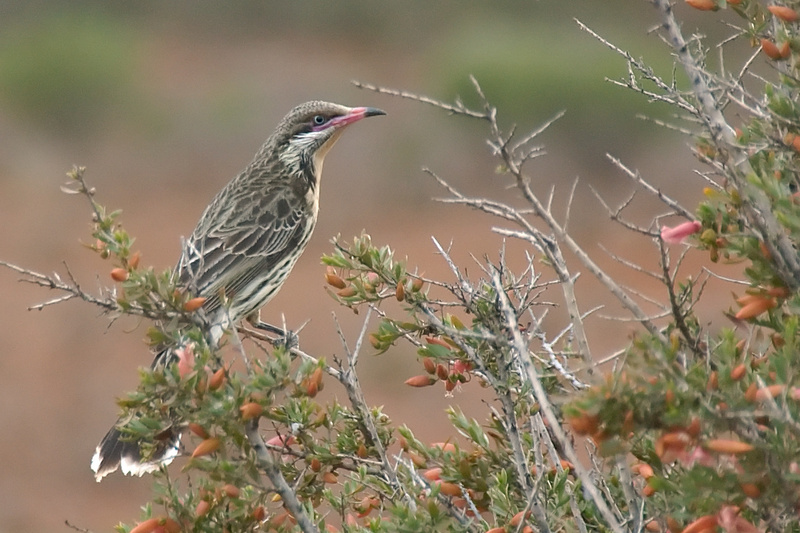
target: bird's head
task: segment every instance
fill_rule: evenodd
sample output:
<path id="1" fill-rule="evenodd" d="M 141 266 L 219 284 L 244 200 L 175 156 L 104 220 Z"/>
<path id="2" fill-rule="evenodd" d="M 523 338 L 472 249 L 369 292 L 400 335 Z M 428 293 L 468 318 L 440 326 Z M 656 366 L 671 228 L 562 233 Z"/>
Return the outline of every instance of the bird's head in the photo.
<path id="1" fill-rule="evenodd" d="M 337 104 L 320 101 L 311 101 L 296 107 L 285 116 L 268 143 L 286 167 L 292 172 L 304 172 L 310 170 L 318 176 L 325 156 L 347 126 L 367 117 L 386 114 L 382 110 L 369 107 L 359 107 L 351 108 Z"/>

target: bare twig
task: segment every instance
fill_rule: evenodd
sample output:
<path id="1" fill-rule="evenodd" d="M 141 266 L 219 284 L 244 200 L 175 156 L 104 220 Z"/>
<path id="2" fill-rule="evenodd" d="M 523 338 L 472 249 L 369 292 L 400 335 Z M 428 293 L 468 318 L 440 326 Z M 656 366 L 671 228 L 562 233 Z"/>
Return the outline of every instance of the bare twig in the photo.
<path id="1" fill-rule="evenodd" d="M 641 177 L 638 172 L 632 170 L 625 166 L 621 161 L 610 154 L 606 154 L 606 157 L 627 176 L 643 188 L 658 198 L 662 202 L 668 206 L 678 214 L 689 220 L 694 220 L 693 214 L 682 206 L 675 200 L 671 198 L 648 182 Z"/>
<path id="2" fill-rule="evenodd" d="M 453 105 L 424 96 L 406 91 L 402 91 L 378 86 L 354 80 L 352 82 L 356 87 L 373 91 L 381 94 L 385 94 L 424 103 L 447 111 L 456 114 L 469 116 L 474 118 L 485 119 L 489 118 L 486 114 L 468 109 L 464 106 L 462 102 L 458 101 Z"/>
<path id="3" fill-rule="evenodd" d="M 251 446 L 255 452 L 259 464 L 266 475 L 270 480 L 274 489 L 281 499 L 288 512 L 294 517 L 303 533 L 319 533 L 319 529 L 314 524 L 307 514 L 294 489 L 289 485 L 281 472 L 277 462 L 267 448 L 258 430 L 258 418 L 246 423 L 246 434 Z"/>
<path id="4" fill-rule="evenodd" d="M 660 13 L 667 40 L 672 47 L 691 82 L 694 96 L 699 102 L 699 108 L 695 113 L 703 122 L 720 155 L 720 160 L 728 167 L 725 175 L 735 183 L 740 190 L 746 192 L 752 202 L 743 202 L 742 207 L 749 220 L 762 236 L 765 245 L 772 255 L 776 269 L 785 285 L 795 290 L 800 284 L 800 260 L 791 240 L 776 219 L 764 194 L 748 184 L 746 177 L 751 170 L 747 155 L 736 141 L 734 128 L 728 124 L 723 114 L 718 100 L 710 85 L 709 76 L 692 53 L 683 36 L 679 25 L 673 14 L 671 2 L 667 0 L 650 0 Z"/>
<path id="5" fill-rule="evenodd" d="M 342 346 L 346 353 L 346 365 L 339 375 L 339 382 L 344 386 L 353 408 L 358 414 L 359 421 L 366 433 L 365 437 L 376 451 L 382 463 L 382 477 L 401 495 L 410 509 L 416 509 L 416 503 L 413 497 L 406 491 L 396 475 L 395 470 L 391 464 L 385 447 L 381 439 L 373 416 L 365 400 L 356 370 L 359 352 L 368 329 L 373 310 L 370 306 L 367 311 L 355 347 L 352 351 L 349 349 L 337 321 L 337 330 L 342 341 Z"/>
<path id="6" fill-rule="evenodd" d="M 537 371 L 531 360 L 528 350 L 516 325 L 518 320 L 503 289 L 499 275 L 496 271 L 492 278 L 492 284 L 497 292 L 501 310 L 506 320 L 506 325 L 511 336 L 512 347 L 533 389 L 535 397 L 541 409 L 563 452 L 574 465 L 576 474 L 580 479 L 587 494 L 592 499 L 611 530 L 620 533 L 624 531 L 602 494 L 598 491 L 590 474 L 582 465 L 572 444 L 571 440 L 564 431 L 550 401 L 549 397 L 542 384 Z"/>

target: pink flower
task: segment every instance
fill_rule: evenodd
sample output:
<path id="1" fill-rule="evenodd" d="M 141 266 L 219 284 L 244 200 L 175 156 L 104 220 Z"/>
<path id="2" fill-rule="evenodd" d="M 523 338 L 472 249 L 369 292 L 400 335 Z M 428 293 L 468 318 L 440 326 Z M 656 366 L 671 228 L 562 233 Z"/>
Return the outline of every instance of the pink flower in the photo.
<path id="1" fill-rule="evenodd" d="M 721 508 L 717 515 L 718 525 L 724 529 L 728 533 L 761 533 L 759 529 L 755 527 L 752 523 L 739 515 L 739 508 L 736 506 L 726 505 Z"/>
<path id="2" fill-rule="evenodd" d="M 453 369 L 455 373 L 462 374 L 468 374 L 472 368 L 472 364 L 467 361 L 458 360 L 454 360 L 453 363 Z"/>
<path id="3" fill-rule="evenodd" d="M 699 232 L 702 227 L 701 223 L 698 221 L 688 221 L 674 227 L 662 226 L 660 235 L 663 241 L 669 244 L 679 244 L 683 242 L 686 237 L 695 233 Z"/>
<path id="4" fill-rule="evenodd" d="M 684 465 L 689 468 L 696 464 L 699 464 L 703 466 L 712 467 L 716 466 L 717 462 L 715 458 L 700 446 L 697 446 L 689 452 L 684 452 L 679 458 Z"/>
<path id="5" fill-rule="evenodd" d="M 178 358 L 178 367 L 179 375 L 182 379 L 188 374 L 194 370 L 195 362 L 195 357 L 193 351 L 194 344 L 190 344 L 175 350 L 175 354 Z"/>

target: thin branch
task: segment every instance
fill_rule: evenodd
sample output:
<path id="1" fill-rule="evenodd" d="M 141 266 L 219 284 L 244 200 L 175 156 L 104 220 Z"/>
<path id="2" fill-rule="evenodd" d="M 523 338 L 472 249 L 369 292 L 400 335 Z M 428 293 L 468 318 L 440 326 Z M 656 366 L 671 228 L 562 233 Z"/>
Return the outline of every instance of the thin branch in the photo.
<path id="1" fill-rule="evenodd" d="M 413 497 L 405 490 L 389 460 L 385 447 L 381 439 L 373 416 L 365 400 L 356 370 L 359 352 L 367 333 L 372 314 L 373 308 L 369 307 L 364 318 L 361 330 L 357 339 L 355 349 L 349 350 L 337 321 L 336 320 L 337 331 L 342 341 L 342 345 L 346 353 L 346 366 L 339 376 L 339 382 L 344 386 L 351 404 L 358 416 L 360 424 L 365 432 L 365 438 L 369 440 L 369 444 L 375 449 L 382 463 L 382 475 L 395 491 L 402 494 L 404 500 L 411 510 L 416 509 L 416 503 Z"/>
<path id="2" fill-rule="evenodd" d="M 454 106 L 450 104 L 424 96 L 406 91 L 402 91 L 353 80 L 352 82 L 356 87 L 376 92 L 380 94 L 385 94 L 415 101 L 430 105 L 458 115 L 464 115 L 485 120 L 489 118 L 487 114 L 471 110 L 467 108 L 458 100 Z"/>
<path id="3" fill-rule="evenodd" d="M 511 336 L 512 347 L 526 373 L 529 382 L 533 388 L 535 397 L 541 409 L 562 450 L 575 467 L 575 471 L 582 483 L 583 489 L 596 505 L 598 510 L 606 521 L 609 528 L 616 533 L 623 533 L 624 530 L 606 501 L 595 485 L 590 473 L 583 467 L 572 445 L 571 440 L 564 431 L 538 375 L 537 371 L 530 358 L 528 350 L 516 325 L 518 320 L 504 291 L 499 275 L 496 271 L 492 278 L 492 284 L 498 296 L 500 307 L 506 321 L 506 326 Z"/>
<path id="4" fill-rule="evenodd" d="M 682 206 L 678 202 L 671 198 L 642 178 L 639 173 L 630 169 L 619 160 L 610 154 L 606 154 L 606 157 L 627 176 L 646 190 L 658 198 L 662 202 L 668 206 L 674 211 L 688 220 L 694 220 L 695 218 L 693 214 Z"/>
<path id="5" fill-rule="evenodd" d="M 72 529 L 81 533 L 92 533 L 92 531 L 86 528 L 84 528 L 77 526 L 73 524 L 68 520 L 65 520 L 65 524 L 68 528 Z"/>
<path id="6" fill-rule="evenodd" d="M 320 533 L 318 529 L 308 516 L 294 489 L 289 485 L 281 472 L 280 468 L 267 448 L 258 430 L 258 418 L 247 423 L 246 428 L 246 435 L 251 446 L 255 452 L 259 464 L 266 475 L 270 480 L 274 489 L 281 499 L 288 512 L 294 517 L 303 533 Z"/>
<path id="7" fill-rule="evenodd" d="M 774 267 L 787 287 L 795 289 L 800 285 L 800 260 L 791 240 L 776 219 L 764 194 L 748 184 L 746 177 L 752 170 L 749 164 L 747 155 L 737 142 L 734 129 L 727 122 L 720 109 L 718 101 L 709 84 L 709 76 L 692 54 L 682 34 L 680 27 L 672 11 L 672 6 L 669 0 L 650 0 L 660 13 L 667 40 L 672 47 L 691 82 L 694 95 L 698 101 L 702 112 L 698 113 L 718 150 L 720 160 L 729 170 L 726 174 L 742 192 L 746 192 L 751 201 L 742 203 L 743 212 L 761 235 L 765 245 L 773 257 Z"/>

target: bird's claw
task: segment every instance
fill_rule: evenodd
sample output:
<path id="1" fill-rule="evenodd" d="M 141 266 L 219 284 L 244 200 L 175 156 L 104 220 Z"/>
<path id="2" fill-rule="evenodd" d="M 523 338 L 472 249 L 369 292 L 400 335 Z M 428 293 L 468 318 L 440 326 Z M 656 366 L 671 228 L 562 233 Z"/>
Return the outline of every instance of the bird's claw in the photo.
<path id="1" fill-rule="evenodd" d="M 282 346 L 287 350 L 299 347 L 299 336 L 293 331 L 275 326 L 259 320 L 251 322 L 251 325 L 256 328 L 270 333 L 277 336 L 269 342 L 275 347 Z"/>
<path id="2" fill-rule="evenodd" d="M 299 336 L 294 332 L 290 330 L 285 330 L 282 334 L 278 335 L 272 342 L 274 347 L 280 346 L 284 347 L 288 351 L 289 351 L 295 348 L 299 348 Z"/>

